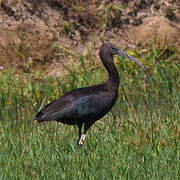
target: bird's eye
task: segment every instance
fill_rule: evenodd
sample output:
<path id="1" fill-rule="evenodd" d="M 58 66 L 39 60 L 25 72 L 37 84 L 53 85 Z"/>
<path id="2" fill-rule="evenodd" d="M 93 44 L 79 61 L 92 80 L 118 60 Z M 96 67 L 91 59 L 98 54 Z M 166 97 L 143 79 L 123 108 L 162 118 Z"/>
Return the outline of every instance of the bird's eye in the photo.
<path id="1" fill-rule="evenodd" d="M 113 47 L 112 48 L 113 50 L 117 50 L 117 48 Z"/>

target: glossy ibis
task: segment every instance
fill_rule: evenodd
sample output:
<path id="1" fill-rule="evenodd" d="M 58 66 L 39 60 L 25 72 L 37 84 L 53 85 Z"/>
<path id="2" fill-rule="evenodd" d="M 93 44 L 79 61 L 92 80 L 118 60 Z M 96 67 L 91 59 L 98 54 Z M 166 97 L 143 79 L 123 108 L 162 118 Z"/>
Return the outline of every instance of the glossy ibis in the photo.
<path id="1" fill-rule="evenodd" d="M 125 57 L 129 59 L 138 64 L 141 68 L 145 70 L 144 66 L 140 64 L 137 60 L 119 49 L 115 45 L 108 43 L 106 43 L 101 46 L 99 54 L 101 60 L 109 75 L 108 79 L 105 83 L 93 86 L 76 89 L 69 92 L 60 97 L 59 99 L 54 101 L 47 105 L 41 110 L 37 113 L 36 118 L 37 121 L 40 122 L 55 120 L 55 121 L 70 125 L 77 125 L 79 129 L 79 134 L 78 145 L 80 146 L 84 144 L 85 139 L 88 129 L 98 120 L 108 113 L 111 109 L 115 103 L 118 97 L 119 80 L 119 76 L 113 60 L 113 55 L 120 55 Z M 84 123 L 84 130 L 83 134 L 80 132 Z"/>

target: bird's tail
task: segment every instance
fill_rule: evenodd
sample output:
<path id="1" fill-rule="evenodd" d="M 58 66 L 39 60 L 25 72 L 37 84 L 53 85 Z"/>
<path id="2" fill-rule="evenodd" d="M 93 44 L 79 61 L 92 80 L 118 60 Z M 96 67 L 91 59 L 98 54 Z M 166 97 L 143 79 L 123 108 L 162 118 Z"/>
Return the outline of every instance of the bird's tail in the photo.
<path id="1" fill-rule="evenodd" d="M 45 117 L 44 119 L 45 115 L 43 112 L 39 111 L 36 116 L 35 119 L 36 120 L 39 122 L 41 122 L 45 121 Z"/>
<path id="2" fill-rule="evenodd" d="M 44 114 L 41 110 L 46 99 L 46 96 L 43 100 L 43 101 L 39 109 L 39 111 L 36 116 L 35 119 L 36 120 L 39 122 L 42 122 L 43 120 L 43 116 Z"/>

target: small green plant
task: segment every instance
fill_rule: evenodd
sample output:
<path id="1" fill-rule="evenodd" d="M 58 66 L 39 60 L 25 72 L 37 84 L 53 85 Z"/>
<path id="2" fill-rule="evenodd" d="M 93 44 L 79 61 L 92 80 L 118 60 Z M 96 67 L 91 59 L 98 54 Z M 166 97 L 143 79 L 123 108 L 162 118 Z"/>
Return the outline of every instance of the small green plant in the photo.
<path id="1" fill-rule="evenodd" d="M 104 11 L 105 16 L 104 19 L 105 17 L 105 22 L 106 26 L 115 27 L 117 26 L 120 27 L 122 23 L 122 21 L 120 17 L 122 16 L 122 12 L 123 8 L 122 6 L 116 5 L 113 3 L 111 3 L 104 8 L 105 13 Z"/>
<path id="2" fill-rule="evenodd" d="M 63 25 L 63 30 L 62 30 L 65 34 L 69 35 L 70 31 L 74 28 L 73 27 L 72 23 L 68 23 Z"/>

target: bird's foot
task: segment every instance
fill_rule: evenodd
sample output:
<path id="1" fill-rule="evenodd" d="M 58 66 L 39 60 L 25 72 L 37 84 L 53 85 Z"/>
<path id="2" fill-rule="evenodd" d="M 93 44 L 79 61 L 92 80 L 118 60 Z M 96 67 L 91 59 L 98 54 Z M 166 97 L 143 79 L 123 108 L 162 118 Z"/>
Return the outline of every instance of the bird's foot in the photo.
<path id="1" fill-rule="evenodd" d="M 78 142 L 78 144 L 81 148 L 83 144 L 84 144 L 86 136 L 86 134 L 82 134 Z"/>
<path id="2" fill-rule="evenodd" d="M 82 144 L 79 144 L 79 138 L 77 141 L 77 145 L 80 147 L 82 147 Z"/>

